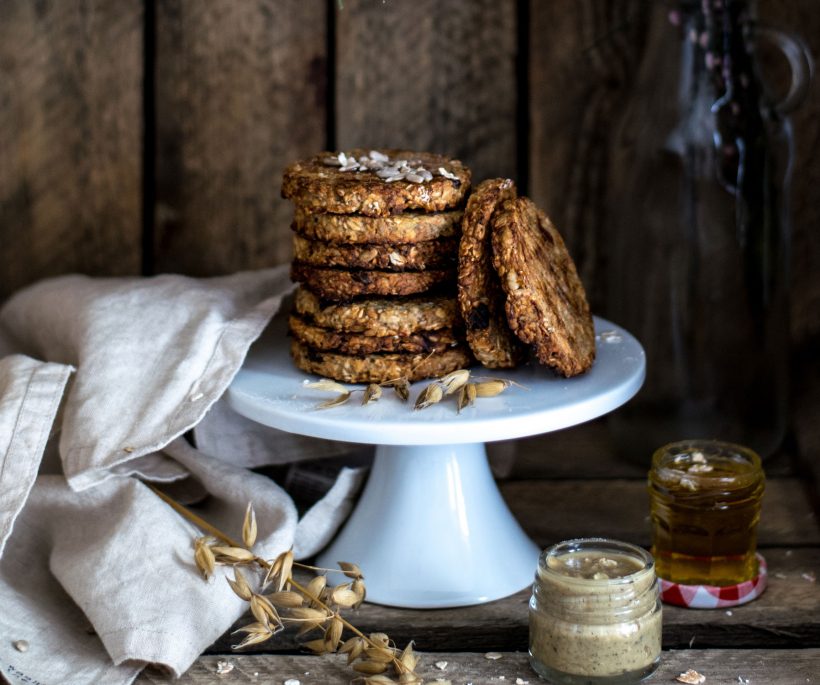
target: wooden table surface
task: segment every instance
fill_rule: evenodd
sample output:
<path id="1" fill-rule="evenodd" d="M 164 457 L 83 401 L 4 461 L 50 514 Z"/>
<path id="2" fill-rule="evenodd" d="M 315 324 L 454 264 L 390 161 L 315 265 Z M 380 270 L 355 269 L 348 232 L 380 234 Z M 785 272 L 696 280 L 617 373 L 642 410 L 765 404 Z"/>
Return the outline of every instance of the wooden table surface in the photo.
<path id="1" fill-rule="evenodd" d="M 820 528 L 815 510 L 816 496 L 796 459 L 784 451 L 765 462 L 768 480 L 759 530 L 759 547 L 769 563 L 769 588 L 759 600 L 731 610 L 688 610 L 668 606 L 664 608 L 664 651 L 660 669 L 649 682 L 666 684 L 688 668 L 706 675 L 706 684 L 820 683 L 820 591 L 815 578 L 820 566 Z M 540 547 L 571 537 L 604 535 L 648 546 L 648 499 L 645 489 L 645 467 L 612 456 L 605 424 L 601 421 L 555 434 L 490 447 L 493 465 L 505 475 L 500 479 L 502 494 L 525 529 Z M 527 661 L 527 606 L 529 590 L 480 606 L 441 610 L 406 610 L 366 604 L 346 616 L 364 632 L 384 631 L 401 646 L 412 639 L 423 658 L 418 672 L 428 683 L 447 679 L 454 685 L 501 685 L 539 682 Z M 305 655 L 300 649 L 291 629 L 269 642 L 238 655 L 230 650 L 234 639 L 227 633 L 178 681 L 148 668 L 137 683 L 282 683 L 293 678 L 303 685 L 349 683 L 356 674 L 346 667 L 344 657 Z M 234 666 L 229 673 L 217 674 L 219 661 Z M 486 652 L 499 652 L 502 658 L 486 659 Z"/>

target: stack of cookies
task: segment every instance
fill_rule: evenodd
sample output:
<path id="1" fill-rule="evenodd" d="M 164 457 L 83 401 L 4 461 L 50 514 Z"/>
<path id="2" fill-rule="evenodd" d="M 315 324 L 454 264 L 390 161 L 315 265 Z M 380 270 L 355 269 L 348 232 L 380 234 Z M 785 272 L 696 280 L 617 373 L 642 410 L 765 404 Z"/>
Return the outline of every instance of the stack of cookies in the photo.
<path id="1" fill-rule="evenodd" d="M 291 351 L 296 365 L 304 371 L 351 383 L 381 382 L 402 377 L 411 381 L 429 377 L 437 377 L 472 364 L 473 358 L 465 338 L 456 292 L 458 254 L 463 204 L 470 186 L 470 172 L 459 162 L 436 154 L 391 150 L 355 150 L 345 153 L 323 153 L 286 168 L 281 194 L 294 202 L 294 258 L 291 270 L 292 279 L 300 283 L 290 319 Z"/>

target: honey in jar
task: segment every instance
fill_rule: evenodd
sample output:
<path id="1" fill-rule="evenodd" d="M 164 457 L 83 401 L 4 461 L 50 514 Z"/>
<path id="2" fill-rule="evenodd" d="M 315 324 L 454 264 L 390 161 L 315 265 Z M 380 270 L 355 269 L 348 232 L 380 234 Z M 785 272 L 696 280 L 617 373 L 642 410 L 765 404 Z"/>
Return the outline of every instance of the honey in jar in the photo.
<path id="1" fill-rule="evenodd" d="M 653 532 L 652 553 L 655 559 L 657 576 L 670 581 L 686 585 L 728 586 L 750 580 L 757 575 L 756 532 L 765 480 L 759 456 L 750 449 L 729 443 L 707 440 L 691 440 L 666 445 L 655 452 L 648 480 Z"/>

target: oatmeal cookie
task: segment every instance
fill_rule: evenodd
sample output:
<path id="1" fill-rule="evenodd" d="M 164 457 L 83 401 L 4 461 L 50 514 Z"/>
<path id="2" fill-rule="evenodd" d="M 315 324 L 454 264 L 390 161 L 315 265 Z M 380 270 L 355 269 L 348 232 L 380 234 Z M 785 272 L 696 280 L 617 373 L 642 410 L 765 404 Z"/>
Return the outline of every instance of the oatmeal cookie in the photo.
<path id="1" fill-rule="evenodd" d="M 300 286 L 295 293 L 294 310 L 307 321 L 315 325 L 344 332 L 358 333 L 369 336 L 381 337 L 394 335 L 407 336 L 419 332 L 461 327 L 461 319 L 455 296 L 417 296 L 399 299 L 379 298 L 369 298 L 343 303 L 325 303 L 313 293 Z"/>
<path id="2" fill-rule="evenodd" d="M 370 217 L 357 214 L 336 214 L 312 212 L 297 204 L 295 209 L 292 227 L 296 233 L 310 239 L 334 243 L 355 244 L 394 244 L 413 243 L 443 238 L 457 237 L 459 235 L 463 211 L 459 210 L 426 213 L 420 212 L 408 212 L 382 217 Z"/>
<path id="3" fill-rule="evenodd" d="M 516 197 L 516 187 L 511 179 L 490 179 L 479 184 L 470 195 L 465 211 L 458 257 L 458 300 L 465 323 L 467 340 L 474 355 L 487 368 L 511 368 L 516 366 L 525 358 L 526 348 L 510 329 L 504 310 L 505 296 L 492 262 L 492 246 L 490 224 L 493 214 L 502 202 Z"/>
<path id="4" fill-rule="evenodd" d="M 349 270 L 315 267 L 294 261 L 291 265 L 291 279 L 303 284 L 322 298 L 333 301 L 345 301 L 360 296 L 402 296 L 426 292 L 437 286 L 454 283 L 456 279 L 456 269 L 443 269 L 420 271 L 392 272 L 375 270 Z"/>
<path id="5" fill-rule="evenodd" d="M 457 251 L 457 241 L 453 238 L 433 240 L 417 243 L 386 245 L 371 244 L 347 245 L 311 240 L 294 234 L 293 249 L 293 260 L 310 266 L 329 267 L 339 267 L 349 269 L 374 269 L 392 271 L 438 269 L 455 267 Z"/>
<path id="6" fill-rule="evenodd" d="M 504 202 L 494 215 L 492 225 L 493 260 L 506 296 L 505 305 L 508 321 L 513 331 L 522 341 L 533 345 L 539 361 L 550 366 L 565 376 L 572 376 L 590 369 L 595 357 L 595 342 L 593 321 L 582 284 L 561 237 L 548 218 L 528 198 L 521 197 Z"/>
<path id="7" fill-rule="evenodd" d="M 464 345 L 453 347 L 441 352 L 429 354 L 373 354 L 361 356 L 353 356 L 319 351 L 308 347 L 294 339 L 291 344 L 291 354 L 297 367 L 306 372 L 348 383 L 378 383 L 402 377 L 414 382 L 426 378 L 436 378 L 461 368 L 468 367 L 473 361 L 468 347 Z"/>
<path id="8" fill-rule="evenodd" d="M 323 152 L 311 158 L 293 163 L 285 169 L 282 186 L 282 196 L 292 200 L 309 211 L 345 214 L 359 213 L 368 216 L 386 216 L 410 210 L 439 211 L 458 206 L 465 197 L 470 185 L 470 172 L 461 162 L 438 154 L 400 150 L 373 150 L 355 149 L 348 152 Z"/>
<path id="9" fill-rule="evenodd" d="M 299 315 L 291 315 L 289 319 L 289 332 L 295 339 L 316 350 L 334 352 L 349 355 L 364 355 L 376 353 L 421 353 L 440 352 L 464 342 L 464 337 L 452 329 L 441 329 L 433 331 L 420 331 L 406 335 L 370 336 L 357 333 L 348 333 L 313 325 Z"/>

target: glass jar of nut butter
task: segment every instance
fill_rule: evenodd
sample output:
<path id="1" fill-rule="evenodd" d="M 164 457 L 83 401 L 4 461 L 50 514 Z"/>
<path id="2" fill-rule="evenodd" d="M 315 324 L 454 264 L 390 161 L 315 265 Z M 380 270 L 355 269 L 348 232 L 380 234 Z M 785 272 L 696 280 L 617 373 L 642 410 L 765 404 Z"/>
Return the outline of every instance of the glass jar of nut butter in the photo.
<path id="1" fill-rule="evenodd" d="M 662 611 L 653 559 L 649 553 L 634 545 L 604 538 L 589 538 L 566 541 L 548 548 L 540 556 L 529 607 L 530 638 L 529 643 L 530 662 L 535 671 L 550 682 L 565 685 L 587 684 L 624 685 L 638 682 L 655 672 L 660 659 L 662 639 Z"/>

